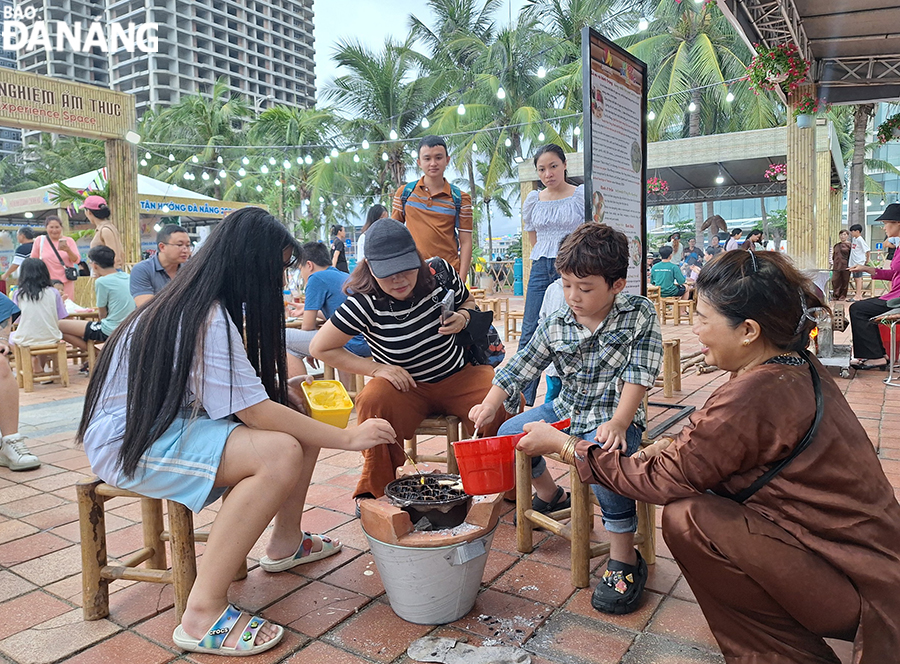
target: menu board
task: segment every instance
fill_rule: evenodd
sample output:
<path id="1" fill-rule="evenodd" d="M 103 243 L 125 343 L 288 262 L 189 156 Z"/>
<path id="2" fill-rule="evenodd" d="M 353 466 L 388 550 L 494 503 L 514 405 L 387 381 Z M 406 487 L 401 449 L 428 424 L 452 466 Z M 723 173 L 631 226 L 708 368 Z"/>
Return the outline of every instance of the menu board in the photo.
<path id="1" fill-rule="evenodd" d="M 582 31 L 585 196 L 586 218 L 609 225 L 625 234 L 629 241 L 630 260 L 625 293 L 646 294 L 646 129 L 646 65 L 587 26 Z"/>

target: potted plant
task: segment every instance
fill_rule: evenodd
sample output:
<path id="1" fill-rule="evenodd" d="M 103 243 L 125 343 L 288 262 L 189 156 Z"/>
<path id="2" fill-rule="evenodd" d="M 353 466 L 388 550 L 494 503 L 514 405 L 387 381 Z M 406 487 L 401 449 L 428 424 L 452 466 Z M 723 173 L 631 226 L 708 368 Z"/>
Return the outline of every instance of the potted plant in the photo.
<path id="1" fill-rule="evenodd" d="M 647 180 L 647 192 L 651 194 L 666 195 L 669 189 L 667 181 L 657 177 L 652 177 Z"/>
<path id="2" fill-rule="evenodd" d="M 779 163 L 777 164 L 772 164 L 765 170 L 764 177 L 770 181 L 784 181 L 786 178 L 787 169 L 785 163 Z"/>
<path id="3" fill-rule="evenodd" d="M 745 78 L 749 83 L 750 89 L 757 94 L 763 91 L 773 90 L 779 85 L 790 90 L 798 89 L 799 83 L 806 77 L 810 64 L 800 56 L 798 50 L 794 44 L 780 44 L 770 48 L 755 44 L 756 54 L 747 69 L 747 74 Z"/>
<path id="4" fill-rule="evenodd" d="M 815 116 L 819 110 L 819 100 L 808 94 L 803 94 L 795 106 L 793 113 L 795 119 L 798 127 L 803 128 L 809 128 L 813 126 Z"/>
<path id="5" fill-rule="evenodd" d="M 900 112 L 886 119 L 879 127 L 877 133 L 877 138 L 879 143 L 883 144 L 896 138 L 900 138 Z"/>

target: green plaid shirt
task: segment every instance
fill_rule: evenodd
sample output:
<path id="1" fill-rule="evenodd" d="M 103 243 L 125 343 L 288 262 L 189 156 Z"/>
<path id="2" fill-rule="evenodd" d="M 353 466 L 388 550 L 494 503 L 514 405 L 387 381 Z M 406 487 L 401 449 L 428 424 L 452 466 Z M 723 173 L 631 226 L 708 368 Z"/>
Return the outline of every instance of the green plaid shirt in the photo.
<path id="1" fill-rule="evenodd" d="M 553 403 L 557 419 L 572 418 L 570 432 L 578 434 L 590 433 L 614 416 L 623 382 L 652 387 L 661 368 L 663 351 L 661 331 L 653 304 L 647 298 L 621 293 L 616 296 L 609 314 L 593 333 L 577 322 L 569 307 L 565 306 L 541 320 L 530 342 L 496 373 L 493 382 L 511 396 L 504 403 L 510 413 L 518 411 L 519 394 L 526 384 L 552 363 L 562 381 L 562 390 Z M 646 429 L 646 413 L 642 403 L 635 414 L 634 423 Z"/>

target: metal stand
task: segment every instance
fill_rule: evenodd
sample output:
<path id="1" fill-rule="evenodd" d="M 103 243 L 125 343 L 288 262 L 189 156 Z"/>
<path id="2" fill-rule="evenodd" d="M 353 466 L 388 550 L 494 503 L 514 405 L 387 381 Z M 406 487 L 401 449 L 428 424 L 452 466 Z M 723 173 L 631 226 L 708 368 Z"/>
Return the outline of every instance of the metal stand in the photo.
<path id="1" fill-rule="evenodd" d="M 648 407 L 655 407 L 667 409 L 675 409 L 679 412 L 677 412 L 652 429 L 647 432 L 647 439 L 651 441 L 657 437 L 678 421 L 687 417 L 696 410 L 696 406 L 682 406 L 677 404 L 673 404 L 654 402 L 647 402 Z"/>
<path id="2" fill-rule="evenodd" d="M 898 367 L 897 347 L 896 328 L 897 324 L 900 320 L 896 315 L 889 320 L 882 321 L 890 326 L 890 348 L 888 352 L 889 363 L 888 366 L 889 372 L 888 377 L 883 381 L 887 386 L 900 387 L 900 382 L 895 381 L 894 372 Z M 900 379 L 900 375 L 896 378 Z"/>

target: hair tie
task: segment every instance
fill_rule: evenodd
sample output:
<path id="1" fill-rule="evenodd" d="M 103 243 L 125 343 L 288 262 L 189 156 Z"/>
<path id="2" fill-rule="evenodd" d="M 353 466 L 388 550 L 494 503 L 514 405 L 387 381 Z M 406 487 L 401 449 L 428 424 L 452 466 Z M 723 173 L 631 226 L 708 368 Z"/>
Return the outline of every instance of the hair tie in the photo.
<path id="1" fill-rule="evenodd" d="M 818 308 L 808 309 L 805 294 L 802 288 L 798 288 L 802 310 L 801 316 L 794 334 L 799 334 L 803 329 L 806 319 L 817 324 L 817 319 L 812 312 L 822 308 Z"/>

